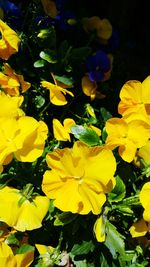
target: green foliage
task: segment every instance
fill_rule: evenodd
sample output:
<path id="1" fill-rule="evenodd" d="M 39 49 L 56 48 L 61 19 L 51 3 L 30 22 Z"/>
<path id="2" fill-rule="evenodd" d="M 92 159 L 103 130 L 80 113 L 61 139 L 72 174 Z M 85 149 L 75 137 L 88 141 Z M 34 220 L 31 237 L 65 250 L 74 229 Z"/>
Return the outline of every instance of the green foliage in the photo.
<path id="1" fill-rule="evenodd" d="M 43 51 L 41 51 L 39 55 L 41 59 L 42 59 L 48 62 L 48 63 L 52 63 L 53 64 L 57 62 L 56 54 L 54 50 L 46 49 Z"/>
<path id="2" fill-rule="evenodd" d="M 24 244 L 16 250 L 16 254 L 22 254 L 26 253 L 30 251 L 34 251 L 34 247 L 28 244 Z"/>
<path id="3" fill-rule="evenodd" d="M 91 129 L 86 126 L 78 125 L 76 125 L 71 127 L 71 131 L 74 136 L 81 141 L 90 146 L 94 146 L 100 144 L 100 140 L 99 137 L 94 130 Z"/>
<path id="4" fill-rule="evenodd" d="M 111 253 L 114 259 L 115 258 L 116 258 L 119 252 L 120 255 L 124 255 L 125 253 L 125 244 L 124 239 L 125 239 L 123 235 L 122 235 L 117 231 L 115 226 L 108 221 L 106 223 L 106 236 L 105 245 L 107 246 Z"/>
<path id="5" fill-rule="evenodd" d="M 56 213 L 56 219 L 54 220 L 54 224 L 55 226 L 59 226 L 63 225 L 62 226 L 70 223 L 76 219 L 78 215 L 77 214 L 73 214 L 69 212 L 65 212 L 57 215 Z"/>
<path id="6" fill-rule="evenodd" d="M 117 174 L 116 179 L 116 183 L 115 187 L 112 192 L 111 191 L 108 195 L 108 200 L 111 202 L 118 202 L 120 201 L 125 197 L 126 193 L 126 189 L 125 185 L 120 177 Z"/>

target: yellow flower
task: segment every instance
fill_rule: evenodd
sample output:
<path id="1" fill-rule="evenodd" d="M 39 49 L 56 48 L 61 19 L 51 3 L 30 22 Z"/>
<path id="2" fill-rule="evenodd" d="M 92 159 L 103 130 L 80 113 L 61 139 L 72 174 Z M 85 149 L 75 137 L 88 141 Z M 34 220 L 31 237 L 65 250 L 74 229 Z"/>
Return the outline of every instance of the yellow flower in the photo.
<path id="1" fill-rule="evenodd" d="M 32 85 L 28 82 L 24 81 L 24 79 L 22 75 L 16 74 L 14 70 L 12 69 L 11 68 L 8 63 L 5 63 L 4 65 L 3 72 L 0 72 L 0 84 L 2 89 L 5 93 L 10 95 L 13 96 L 19 96 L 20 94 L 20 88 L 22 93 L 26 92 L 30 87 Z"/>
<path id="2" fill-rule="evenodd" d="M 33 196 L 25 194 L 25 192 L 29 192 L 27 190 L 23 192 L 11 187 L 7 186 L 1 189 L 0 190 L 0 221 L 7 223 L 10 226 L 19 231 L 23 232 L 27 230 L 33 230 L 41 227 L 42 225 L 42 221 L 48 211 L 49 205 L 49 199 L 45 196 L 41 196 L 39 195 Z"/>
<path id="3" fill-rule="evenodd" d="M 113 176 L 115 172 L 116 168 L 116 162 L 114 157 L 111 151 L 98 146 L 93 148 L 86 145 L 78 141 L 74 143 L 72 150 L 71 148 L 57 149 L 51 153 L 47 154 L 46 159 L 48 166 L 52 169 L 45 172 L 43 177 L 42 188 L 43 192 L 51 199 L 54 199 L 54 205 L 58 208 L 63 211 L 69 211 L 73 213 L 87 214 L 91 211 L 95 214 L 99 214 L 104 203 L 105 203 L 106 199 L 105 193 L 110 192 L 114 188 L 115 184 L 115 180 Z"/>
<path id="4" fill-rule="evenodd" d="M 110 118 L 106 123 L 106 131 L 108 135 L 106 141 L 106 147 L 110 149 L 115 149 L 113 148 L 119 147 L 119 151 L 118 149 L 119 154 L 125 161 L 130 162 L 134 159 L 136 152 L 137 148 L 139 148 L 145 145 L 150 136 L 150 128 L 148 124 L 147 124 L 143 121 L 137 120 L 127 123 L 127 121 L 122 118 Z"/>
<path id="5" fill-rule="evenodd" d="M 150 223 L 145 222 L 144 219 L 142 219 L 132 225 L 129 230 L 131 235 L 132 235 L 133 238 L 138 237 L 145 236 L 147 232 L 150 232 Z"/>
<path id="6" fill-rule="evenodd" d="M 120 92 L 120 98 L 121 100 L 118 106 L 118 112 L 124 116 L 128 116 L 132 114 L 133 113 L 137 114 L 137 113 L 145 115 L 150 115 L 150 90 L 149 92 L 150 84 L 150 76 L 148 76 L 142 83 L 136 80 L 131 80 L 125 83 L 122 88 Z"/>
<path id="7" fill-rule="evenodd" d="M 32 162 L 42 155 L 45 143 L 45 141 L 47 138 L 48 132 L 48 128 L 46 124 L 42 121 L 39 121 L 39 122 L 32 117 L 25 116 L 20 118 L 19 117 L 18 124 L 19 132 L 17 137 L 18 141 L 22 142 L 22 146 L 19 150 L 19 147 L 15 152 L 15 156 L 19 161 L 26 162 Z"/>
<path id="8" fill-rule="evenodd" d="M 65 89 L 66 88 L 68 88 L 68 86 L 61 83 L 55 80 L 54 76 L 52 75 L 54 80 L 54 84 L 46 81 L 42 81 L 41 84 L 44 88 L 48 89 L 50 94 L 50 99 L 51 103 L 55 104 L 53 105 L 57 105 L 59 106 L 67 104 L 67 99 L 66 101 L 65 95 L 68 94 L 72 96 L 72 97 L 74 96 L 73 93 Z"/>
<path id="9" fill-rule="evenodd" d="M 0 21 L 0 31 L 1 35 L 0 44 L 0 58 L 5 59 L 3 60 L 8 60 L 11 55 L 17 52 L 18 52 L 18 48 L 20 41 L 20 40 L 16 32 L 13 30 L 5 23 L 1 20 Z"/>
<path id="10" fill-rule="evenodd" d="M 22 109 L 20 109 L 20 105 L 21 106 L 24 99 L 24 97 L 22 96 L 11 97 L 2 92 L 0 92 L 0 118 L 6 117 L 9 118 L 19 118 L 19 117 L 24 115 L 24 113 Z"/>
<path id="11" fill-rule="evenodd" d="M 50 0 L 41 0 L 41 2 L 43 6 L 44 10 L 46 14 L 47 15 L 51 17 L 51 18 L 55 18 L 58 14 L 58 13 L 55 2 Z"/>
<path id="12" fill-rule="evenodd" d="M 70 136 L 71 130 L 70 132 L 70 127 L 74 125 L 75 125 L 75 121 L 72 119 L 66 118 L 63 122 L 63 126 L 58 119 L 53 119 L 53 129 L 54 137 L 59 141 L 71 141 Z"/>
<path id="13" fill-rule="evenodd" d="M 105 224 L 103 216 L 100 216 L 96 221 L 94 225 L 94 231 L 96 238 L 98 242 L 104 242 L 105 240 Z"/>
<path id="14" fill-rule="evenodd" d="M 150 182 L 146 182 L 148 183 L 145 183 L 141 190 L 140 195 L 140 201 L 144 209 L 143 217 L 145 221 L 150 222 Z"/>
<path id="15" fill-rule="evenodd" d="M 17 120 L 13 118 L 0 118 L 0 166 L 5 165 L 7 165 L 12 159 L 14 153 L 17 160 L 25 162 L 32 162 L 42 155 L 45 143 L 45 141 L 47 137 L 48 130 L 47 126 L 44 122 L 40 121 L 39 122 L 34 119 L 35 118 L 25 116 L 23 117 L 22 117 Z"/>
<path id="16" fill-rule="evenodd" d="M 109 21 L 108 19 L 101 19 L 97 16 L 92 16 L 94 17 L 87 18 L 83 18 L 82 21 L 83 26 L 84 30 L 88 32 L 89 31 L 96 31 L 97 35 L 98 38 L 101 43 L 107 43 L 107 42 L 110 38 L 112 34 L 112 26 Z"/>
<path id="17" fill-rule="evenodd" d="M 0 262 L 2 267 L 26 267 L 30 266 L 34 259 L 34 252 L 35 251 L 31 250 L 23 254 L 16 254 L 15 256 L 11 248 L 5 243 L 1 242 L 0 245 Z"/>
<path id="18" fill-rule="evenodd" d="M 97 90 L 98 88 L 96 81 L 92 81 L 90 80 L 88 75 L 84 75 L 86 76 L 82 77 L 82 88 L 83 92 L 85 95 L 90 96 L 92 102 L 95 98 L 97 98 L 101 99 L 105 98 L 105 94 L 104 96 L 100 91 Z"/>
<path id="19" fill-rule="evenodd" d="M 7 157 L 10 156 L 10 158 L 8 161 L 9 163 L 12 159 L 12 153 L 23 147 L 22 146 L 23 140 L 20 138 L 18 138 L 19 133 L 18 122 L 16 119 L 12 118 L 0 118 L 0 165 L 4 165 L 6 163 L 7 165 Z"/>

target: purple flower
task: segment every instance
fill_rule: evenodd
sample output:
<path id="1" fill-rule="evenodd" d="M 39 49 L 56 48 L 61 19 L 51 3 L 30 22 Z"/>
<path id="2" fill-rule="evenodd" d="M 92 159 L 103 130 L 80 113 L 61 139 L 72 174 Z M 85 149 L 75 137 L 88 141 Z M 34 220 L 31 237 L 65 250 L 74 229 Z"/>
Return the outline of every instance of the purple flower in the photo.
<path id="1" fill-rule="evenodd" d="M 87 59 L 87 68 L 89 73 L 89 77 L 91 81 L 101 81 L 105 78 L 104 77 L 105 72 L 109 71 L 109 70 L 111 66 L 110 61 L 106 53 L 100 50 L 98 50 L 95 55 L 89 56 Z"/>
<path id="2" fill-rule="evenodd" d="M 1 0 L 0 2 L 0 6 L 4 11 L 6 13 L 10 15 L 16 16 L 20 16 L 21 15 L 21 11 L 19 7 L 13 3 L 7 0 Z"/>
<path id="3" fill-rule="evenodd" d="M 4 15 L 5 13 L 7 23 L 14 29 L 20 29 L 22 25 L 23 17 L 23 15 L 21 9 L 15 4 L 7 0 L 1 0 L 0 3 L 0 9 L 1 7 L 4 11 Z"/>

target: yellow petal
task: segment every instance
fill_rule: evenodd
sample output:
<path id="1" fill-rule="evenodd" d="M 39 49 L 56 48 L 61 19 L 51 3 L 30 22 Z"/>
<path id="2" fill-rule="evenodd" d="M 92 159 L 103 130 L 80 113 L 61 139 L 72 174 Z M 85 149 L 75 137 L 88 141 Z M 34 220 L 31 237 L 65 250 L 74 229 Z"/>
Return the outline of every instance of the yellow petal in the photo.
<path id="1" fill-rule="evenodd" d="M 132 235 L 133 238 L 143 236 L 148 232 L 148 227 L 146 223 L 142 218 L 141 220 L 140 220 L 132 225 L 129 230 L 131 235 Z"/>
<path id="2" fill-rule="evenodd" d="M 112 26 L 108 19 L 102 19 L 100 24 L 97 30 L 97 34 L 99 38 L 106 40 L 107 40 L 111 37 L 112 33 Z"/>
<path id="3" fill-rule="evenodd" d="M 70 134 L 71 132 L 70 128 L 75 125 L 76 125 L 75 121 L 73 119 L 67 118 L 63 121 L 64 127 Z"/>
<path id="4" fill-rule="evenodd" d="M 34 119 L 35 118 L 24 116 L 26 117 L 21 117 L 18 121 L 19 125 L 20 133 L 17 140 L 22 140 L 22 148 L 17 150 L 15 153 L 16 158 L 20 161 L 27 162 L 32 162 L 42 155 L 44 147 L 48 132 L 48 128 L 46 124 L 45 123 L 41 121 L 39 122 Z"/>
<path id="5" fill-rule="evenodd" d="M 49 200 L 47 197 L 43 196 L 37 196 L 33 197 L 32 201 L 26 200 L 25 200 L 20 207 L 18 203 L 22 196 L 19 191 L 19 190 L 9 187 L 5 186 L 7 187 L 1 189 L 0 192 L 0 220 L 6 223 L 17 230 L 23 232 L 27 230 L 31 230 L 39 228 L 42 226 L 42 221 L 46 214 L 48 210 L 49 204 Z"/>
<path id="6" fill-rule="evenodd" d="M 91 100 L 94 100 L 96 96 L 97 84 L 94 80 L 94 82 L 90 81 L 89 77 L 88 76 L 84 76 L 82 79 L 82 89 L 84 94 L 88 96 L 90 96 Z"/>
<path id="7" fill-rule="evenodd" d="M 6 60 L 9 59 L 10 56 L 18 51 L 18 47 L 19 47 L 20 40 L 16 32 L 13 30 L 5 23 L 1 20 L 0 21 L 0 29 L 2 37 L 2 39 L 0 41 L 0 56 L 1 58 Z"/>
<path id="8" fill-rule="evenodd" d="M 70 141 L 70 136 L 68 132 L 65 128 L 59 121 L 60 120 L 54 119 L 53 120 L 53 133 L 55 138 L 59 141 Z"/>
<path id="9" fill-rule="evenodd" d="M 51 252 L 55 251 L 53 250 L 55 249 L 51 246 L 48 246 L 39 244 L 35 244 L 35 246 L 37 249 L 40 255 L 44 254 L 50 251 Z"/>
<path id="10" fill-rule="evenodd" d="M 17 267 L 26 267 L 30 266 L 34 259 L 34 251 L 32 250 L 28 252 L 23 254 L 17 254 L 14 256 L 16 260 L 17 264 Z"/>
<path id="11" fill-rule="evenodd" d="M 55 2 L 50 0 L 41 0 L 44 10 L 46 14 L 47 15 L 51 17 L 51 18 L 55 18 L 56 17 L 58 13 Z"/>
<path id="12" fill-rule="evenodd" d="M 145 210 L 144 209 L 143 217 L 145 221 L 149 221 L 150 223 L 150 182 L 146 182 L 148 183 L 145 183 L 141 190 L 140 195 L 140 201 L 142 205 Z"/>
<path id="13" fill-rule="evenodd" d="M 93 228 L 97 241 L 100 242 L 104 242 L 105 240 L 105 226 L 103 216 L 100 216 L 96 221 L 94 225 L 94 230 Z"/>

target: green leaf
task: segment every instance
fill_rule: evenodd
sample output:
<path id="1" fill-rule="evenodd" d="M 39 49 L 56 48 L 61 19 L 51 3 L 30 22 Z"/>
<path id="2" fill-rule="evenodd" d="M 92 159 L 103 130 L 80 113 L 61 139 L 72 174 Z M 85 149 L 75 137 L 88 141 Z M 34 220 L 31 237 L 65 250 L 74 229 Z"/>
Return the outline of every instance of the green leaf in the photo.
<path id="1" fill-rule="evenodd" d="M 76 267 L 87 267 L 88 265 L 87 266 L 87 261 L 86 260 L 83 260 L 79 261 L 74 261 Z"/>
<path id="2" fill-rule="evenodd" d="M 112 192 L 108 194 L 108 198 L 109 202 L 118 202 L 122 200 L 125 196 L 126 192 L 126 188 L 125 185 L 120 177 L 117 174 L 116 179 L 116 183 L 115 187 Z"/>
<path id="3" fill-rule="evenodd" d="M 40 59 L 41 60 L 36 60 L 38 61 L 34 62 L 34 67 L 36 68 L 40 68 L 45 66 L 45 61 Z"/>
<path id="4" fill-rule="evenodd" d="M 100 266 L 103 267 L 109 267 L 109 265 L 106 258 L 105 257 L 101 252 L 100 261 Z"/>
<path id="5" fill-rule="evenodd" d="M 104 127 L 101 133 L 102 140 L 105 144 L 105 141 L 108 135 L 106 131 L 106 128 Z"/>
<path id="6" fill-rule="evenodd" d="M 61 43 L 59 48 L 58 51 L 59 58 L 63 59 L 65 56 L 68 50 L 69 46 L 68 41 L 67 40 L 63 40 L 65 41 L 61 41 L 63 42 Z"/>
<path id="7" fill-rule="evenodd" d="M 65 85 L 72 86 L 73 84 L 73 78 L 71 77 L 63 76 L 65 75 L 61 76 L 55 75 L 55 79 L 59 81 L 60 82 L 64 83 Z"/>
<path id="8" fill-rule="evenodd" d="M 34 251 L 34 247 L 28 244 L 23 244 L 21 247 L 16 250 L 16 254 L 22 254 L 26 253 L 30 251 Z"/>
<path id="9" fill-rule="evenodd" d="M 70 56 L 71 60 L 75 60 L 80 59 L 82 61 L 83 59 L 87 59 L 86 58 L 91 52 L 91 48 L 89 47 L 82 47 L 78 48 L 72 49 L 71 54 Z"/>
<path id="10" fill-rule="evenodd" d="M 117 253 L 121 254 L 119 255 L 124 255 L 125 253 L 125 244 L 123 238 L 124 240 L 124 236 L 123 236 L 117 231 L 115 226 L 113 225 L 108 221 L 106 223 L 106 237 L 105 244 L 110 251 L 114 259 L 115 258 L 117 257 Z"/>
<path id="11" fill-rule="evenodd" d="M 19 246 L 19 241 L 16 236 L 16 234 L 12 234 L 8 235 L 8 237 L 6 239 L 7 244 L 10 245 L 15 245 Z"/>
<path id="12" fill-rule="evenodd" d="M 88 253 L 93 251 L 94 249 L 94 245 L 92 241 L 92 240 L 88 241 L 84 241 L 80 244 L 75 244 L 72 249 L 70 253 L 72 253 L 70 254 L 74 256 L 79 255 L 88 254 Z"/>
<path id="13" fill-rule="evenodd" d="M 57 62 L 56 54 L 54 50 L 46 49 L 43 51 L 41 51 L 39 56 L 44 60 L 48 62 L 49 63 L 53 63 L 53 64 Z"/>
<path id="14" fill-rule="evenodd" d="M 118 204 L 120 205 L 117 205 L 116 210 L 117 210 L 125 215 L 130 216 L 134 215 L 133 214 L 133 212 L 131 208 L 126 205 L 122 204 Z"/>
<path id="15" fill-rule="evenodd" d="M 86 126 L 85 127 L 81 125 L 76 125 L 71 127 L 71 131 L 72 133 L 75 137 L 76 138 L 85 143 L 88 145 L 92 146 L 100 144 L 100 140 L 99 137 L 94 130 L 91 129 Z"/>
<path id="16" fill-rule="evenodd" d="M 54 222 L 54 226 L 59 226 L 68 224 L 75 220 L 77 218 L 78 214 L 73 214 L 70 212 L 63 212 L 63 213 L 56 215 L 56 218 Z"/>
<path id="17" fill-rule="evenodd" d="M 41 96 L 40 95 L 35 97 L 35 101 L 34 101 L 37 108 L 41 108 L 45 103 L 45 99 Z"/>
<path id="18" fill-rule="evenodd" d="M 112 116 L 110 112 L 106 109 L 103 107 L 101 108 L 100 109 L 100 110 L 102 117 L 105 123 L 108 119 L 112 118 Z"/>

